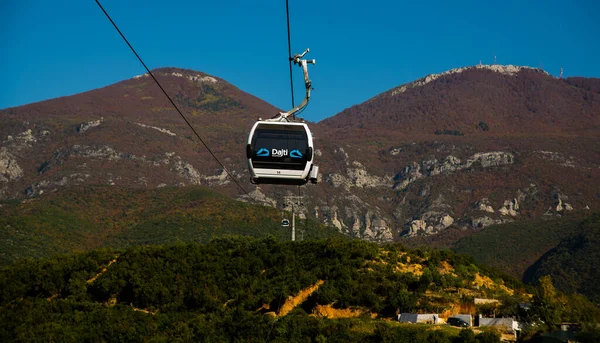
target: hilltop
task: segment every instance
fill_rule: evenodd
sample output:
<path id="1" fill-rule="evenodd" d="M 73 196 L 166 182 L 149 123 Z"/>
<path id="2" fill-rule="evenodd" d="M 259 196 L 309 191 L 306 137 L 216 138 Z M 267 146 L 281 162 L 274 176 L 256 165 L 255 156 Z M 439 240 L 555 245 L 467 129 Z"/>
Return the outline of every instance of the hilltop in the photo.
<path id="1" fill-rule="evenodd" d="M 600 128 L 600 120 L 597 114 L 600 98 L 594 95 L 600 83 L 599 79 L 586 79 L 585 84 L 579 79 L 556 79 L 541 69 L 509 65 L 478 65 L 448 70 L 439 74 L 433 74 L 387 91 L 324 120 L 319 123 L 329 128 L 357 128 L 411 134 L 430 134 L 447 131 L 457 134 L 472 134 L 484 131 L 488 134 L 501 135 L 524 133 L 549 133 L 590 131 L 595 132 Z"/>

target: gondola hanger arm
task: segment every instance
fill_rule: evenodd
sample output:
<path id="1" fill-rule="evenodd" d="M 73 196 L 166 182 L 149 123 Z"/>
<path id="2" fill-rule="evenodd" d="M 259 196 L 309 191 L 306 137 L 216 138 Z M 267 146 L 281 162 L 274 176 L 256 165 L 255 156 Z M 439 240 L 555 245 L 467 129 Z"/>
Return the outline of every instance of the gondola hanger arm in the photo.
<path id="1" fill-rule="evenodd" d="M 288 117 L 293 115 L 299 111 L 306 107 L 310 99 L 310 93 L 312 89 L 312 84 L 309 78 L 308 71 L 308 64 L 316 64 L 316 59 L 308 60 L 302 58 L 310 51 L 308 48 L 301 54 L 297 54 L 293 57 L 291 57 L 292 63 L 299 65 L 303 70 L 304 77 L 305 83 L 305 97 L 303 101 L 297 106 L 287 112 L 280 112 L 274 117 L 265 121 L 285 122 L 289 121 Z"/>

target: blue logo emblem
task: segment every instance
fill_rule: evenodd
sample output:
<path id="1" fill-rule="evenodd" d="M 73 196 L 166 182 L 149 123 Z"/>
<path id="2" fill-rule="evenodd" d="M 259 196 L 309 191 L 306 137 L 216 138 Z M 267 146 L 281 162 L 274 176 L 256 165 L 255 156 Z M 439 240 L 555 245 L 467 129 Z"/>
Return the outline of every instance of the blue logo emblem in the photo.
<path id="1" fill-rule="evenodd" d="M 268 149 L 262 148 L 256 153 L 256 156 L 264 157 L 268 157 L 269 155 L 270 154 Z"/>
<path id="2" fill-rule="evenodd" d="M 298 150 L 292 150 L 290 153 L 290 157 L 295 158 L 302 158 L 303 156 L 303 154 Z"/>

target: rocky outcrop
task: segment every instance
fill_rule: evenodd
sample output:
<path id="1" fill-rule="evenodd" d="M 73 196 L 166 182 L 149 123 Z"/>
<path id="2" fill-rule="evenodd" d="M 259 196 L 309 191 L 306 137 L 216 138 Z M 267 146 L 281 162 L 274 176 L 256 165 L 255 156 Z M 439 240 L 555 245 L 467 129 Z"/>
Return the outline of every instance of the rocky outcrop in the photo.
<path id="1" fill-rule="evenodd" d="M 176 134 L 167 129 L 157 127 L 153 126 L 146 125 L 141 123 L 134 123 L 137 125 L 141 127 L 153 129 L 171 136 L 176 136 Z"/>
<path id="2" fill-rule="evenodd" d="M 485 168 L 496 166 L 508 165 L 514 163 L 514 155 L 510 153 L 498 151 L 496 152 L 476 153 L 463 162 L 457 157 L 450 155 L 446 157 L 442 162 L 436 159 L 424 160 L 420 163 L 414 162 L 410 165 L 403 168 L 401 172 L 394 177 L 394 188 L 402 190 L 415 181 L 427 176 L 428 177 L 443 174 L 448 174 L 465 169 L 478 166 Z"/>
<path id="3" fill-rule="evenodd" d="M 425 211 L 415 219 L 408 222 L 402 234 L 406 236 L 427 235 L 435 234 L 451 226 L 455 223 L 455 219 L 452 216 L 452 207 L 447 203 L 441 193 L 430 205 L 426 207 Z"/>
<path id="4" fill-rule="evenodd" d="M 352 165 L 345 169 L 345 175 L 343 174 L 334 173 L 326 175 L 324 179 L 327 183 L 336 188 L 342 187 L 347 191 L 349 191 L 351 187 L 367 188 L 378 187 L 389 187 L 392 183 L 392 177 L 381 177 L 369 175 L 369 174 L 363 165 L 359 161 L 355 161 L 350 164 Z"/>
<path id="5" fill-rule="evenodd" d="M 393 228 L 386 219 L 377 209 L 370 209 L 368 205 L 356 195 L 352 195 L 339 202 L 348 204 L 342 208 L 336 205 L 330 206 L 325 205 L 317 206 L 313 209 L 313 213 L 316 217 L 321 219 L 323 223 L 336 227 L 340 233 L 346 234 L 353 237 L 378 242 L 389 242 L 394 240 Z"/>
<path id="6" fill-rule="evenodd" d="M 16 158 L 9 152 L 7 148 L 3 147 L 0 150 L 0 182 L 7 182 L 15 180 L 21 178 L 23 175 L 23 171 L 17 162 Z"/>
<path id="7" fill-rule="evenodd" d="M 555 207 L 556 212 L 567 211 L 572 211 L 573 209 L 572 205 L 566 202 L 563 202 L 563 199 L 567 200 L 569 198 L 565 196 L 567 195 L 562 194 L 558 194 L 556 198 L 556 209 Z"/>
<path id="8" fill-rule="evenodd" d="M 231 182 L 226 170 L 222 169 L 221 169 L 219 174 L 212 176 L 204 176 L 202 177 L 208 186 L 220 186 L 225 185 Z"/>
<path id="9" fill-rule="evenodd" d="M 34 145 L 33 144 L 37 142 L 37 139 L 30 128 L 29 130 L 24 131 L 15 136 L 9 135 L 7 136 L 7 140 L 3 142 L 10 146 L 13 152 L 18 151 L 25 149 L 30 148 Z"/>
<path id="10" fill-rule="evenodd" d="M 175 72 L 168 73 L 162 72 L 158 72 L 154 71 L 152 75 L 159 76 L 171 76 L 185 78 L 191 81 L 195 82 L 204 83 L 204 82 L 211 83 L 217 83 L 218 81 L 217 79 L 211 76 L 198 74 L 192 75 Z M 137 75 L 132 78 L 137 79 L 142 78 L 149 77 L 149 73 L 144 73 L 146 74 Z"/>
<path id="11" fill-rule="evenodd" d="M 454 218 L 446 213 L 442 215 L 434 216 L 426 216 L 422 219 L 413 220 L 407 224 L 407 230 L 404 231 L 403 235 L 410 237 L 420 235 L 431 235 L 436 234 L 454 224 Z"/>
<path id="12" fill-rule="evenodd" d="M 509 200 L 505 200 L 502 207 L 497 211 L 502 215 L 508 215 L 514 217 L 518 215 L 519 205 L 518 199 L 514 198 L 516 199 Z"/>
<path id="13" fill-rule="evenodd" d="M 179 160 L 175 162 L 174 168 L 178 175 L 183 178 L 188 180 L 190 184 L 196 185 L 200 185 L 204 176 L 199 173 L 192 165 L 186 162 L 179 159 Z"/>
<path id="14" fill-rule="evenodd" d="M 69 155 L 91 158 L 100 159 L 106 159 L 112 161 L 119 160 L 123 158 L 136 159 L 136 157 L 132 155 L 118 152 L 114 149 L 108 146 L 103 146 L 99 148 L 82 145 L 74 145 L 70 151 L 69 150 Z"/>
<path id="15" fill-rule="evenodd" d="M 99 126 L 103 120 L 103 117 L 99 118 L 101 119 L 91 121 L 84 123 L 80 124 L 77 129 L 77 132 L 82 133 L 83 133 L 92 128 Z"/>
<path id="16" fill-rule="evenodd" d="M 484 198 L 482 199 L 476 203 L 475 202 L 474 208 L 480 211 L 483 211 L 491 213 L 495 213 L 495 212 L 488 198 Z"/>
<path id="17" fill-rule="evenodd" d="M 479 229 L 487 227 L 491 225 L 500 224 L 513 221 L 510 219 L 494 219 L 488 216 L 483 216 L 481 217 L 475 217 L 471 218 L 471 226 L 476 229 Z"/>
<path id="18" fill-rule="evenodd" d="M 393 239 L 393 234 L 391 228 L 387 222 L 382 218 L 374 213 L 368 211 L 364 217 L 364 230 L 361 238 L 371 241 L 387 242 L 391 242 Z"/>
<path id="19" fill-rule="evenodd" d="M 274 199 L 268 197 L 261 191 L 260 187 L 256 187 L 255 190 L 237 197 L 238 200 L 246 202 L 257 202 L 265 206 L 272 207 L 277 207 L 277 201 Z"/>

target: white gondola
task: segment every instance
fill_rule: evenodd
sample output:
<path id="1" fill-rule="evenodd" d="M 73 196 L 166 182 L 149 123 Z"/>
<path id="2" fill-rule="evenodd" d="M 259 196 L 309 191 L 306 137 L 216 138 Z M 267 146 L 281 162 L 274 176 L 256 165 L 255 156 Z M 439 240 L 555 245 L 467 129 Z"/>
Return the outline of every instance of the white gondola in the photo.
<path id="1" fill-rule="evenodd" d="M 303 109 L 308 103 L 310 97 L 311 83 L 308 77 L 307 63 L 315 64 L 315 60 L 307 60 L 301 59 L 309 50 L 307 49 L 304 53 L 295 55 L 293 59 L 294 63 L 299 65 L 303 68 L 306 90 L 306 97 L 300 105 L 287 112 L 283 112 L 270 119 L 263 120 L 259 119 L 253 126 L 248 137 L 246 152 L 248 160 L 248 164 L 252 182 L 258 184 L 277 184 L 300 185 L 309 182 L 316 183 L 318 176 L 318 166 L 313 164 L 314 150 L 312 134 L 307 124 L 303 122 L 295 122 L 293 118 L 295 113 Z"/>
<path id="2" fill-rule="evenodd" d="M 290 225 L 290 223 L 288 219 L 283 219 L 282 222 L 282 227 L 289 227 Z"/>

